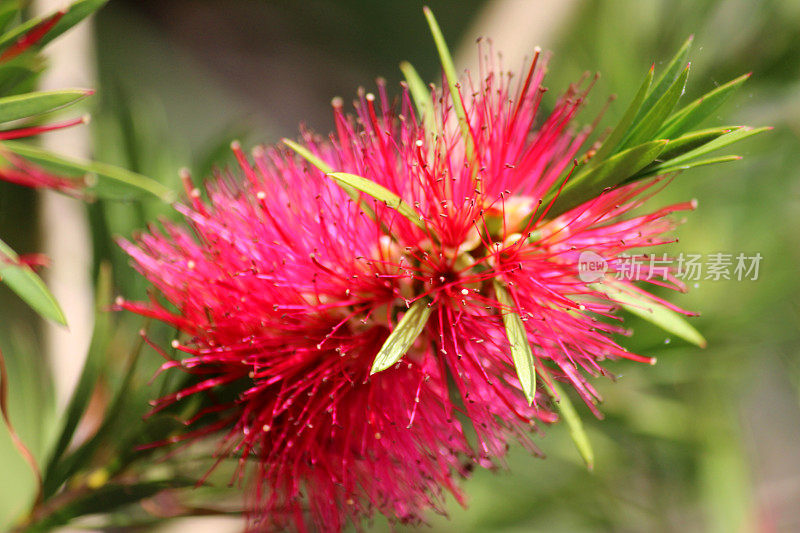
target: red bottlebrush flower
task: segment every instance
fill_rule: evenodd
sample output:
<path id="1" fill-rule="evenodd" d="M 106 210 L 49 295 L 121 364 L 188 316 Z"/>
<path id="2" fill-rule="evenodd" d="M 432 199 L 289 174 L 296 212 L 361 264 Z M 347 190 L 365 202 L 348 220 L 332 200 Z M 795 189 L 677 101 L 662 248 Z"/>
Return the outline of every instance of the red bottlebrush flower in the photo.
<path id="1" fill-rule="evenodd" d="M 257 511 L 253 521 L 269 520 L 274 527 L 291 523 L 303 530 L 303 493 L 317 527 L 340 531 L 345 515 L 357 520 L 375 510 L 401 520 L 416 520 L 427 507 L 443 512 L 442 486 L 461 498 L 451 476 L 467 474 L 469 460 L 481 460 L 485 465 L 505 451 L 505 431 L 517 431 L 521 439 L 537 418 L 550 422 L 555 418 L 548 412 L 531 407 L 505 383 L 509 370 L 497 365 L 468 370 L 481 376 L 465 395 L 469 403 L 479 399 L 471 415 L 474 423 L 487 427 L 481 456 L 471 449 L 448 394 L 447 373 L 435 346 L 420 341 L 415 355 L 396 368 L 370 377 L 371 363 L 387 336 L 409 282 L 391 256 L 395 247 L 359 206 L 326 178 L 274 149 L 256 151 L 254 167 L 235 146 L 247 182 L 221 175 L 208 189 L 209 203 L 200 202 L 198 190 L 189 190 L 192 206 L 179 206 L 199 240 L 182 228 L 168 224 L 164 236 L 154 232 L 141 238 L 139 247 L 123 242 L 139 268 L 180 311 L 172 314 L 156 302 L 145 305 L 120 300 L 120 307 L 168 322 L 192 338 L 188 343 L 173 345 L 189 356 L 164 364 L 199 376 L 195 385 L 158 401 L 157 410 L 191 394 L 220 387 L 240 387 L 236 402 L 209 409 L 220 417 L 209 426 L 202 426 L 203 412 L 196 418 L 200 428 L 188 438 L 227 428 L 220 453 L 240 453 L 243 461 L 252 454 L 259 458 L 252 501 Z M 333 146 L 325 146 L 327 157 L 337 158 Z"/>
<path id="2" fill-rule="evenodd" d="M 156 402 L 158 410 L 195 393 L 227 391 L 233 400 L 217 401 L 192 419 L 188 439 L 221 432 L 220 456 L 239 455 L 242 468 L 253 458 L 252 525 L 306 529 L 309 520 L 322 530 L 341 530 L 346 516 L 355 523 L 375 510 L 399 521 L 420 520 L 428 507 L 442 512 L 442 489 L 460 496 L 455 481 L 473 463 L 488 467 L 502 463 L 509 440 L 518 439 L 535 451 L 528 437 L 531 429 L 556 420 L 557 381 L 570 383 L 592 408 L 597 394 L 585 378 L 605 373 L 599 363 L 607 358 L 651 359 L 626 352 L 611 336 L 625 331 L 615 311 L 632 301 L 670 307 L 625 279 L 585 278 L 578 269 L 582 252 L 602 260 L 610 273 L 623 270 L 623 256 L 630 250 L 661 245 L 674 225 L 668 214 L 695 206 L 687 202 L 626 219 L 663 181 L 634 182 L 594 194 L 578 205 L 559 203 L 579 151 L 590 134 L 590 127 L 576 133 L 570 127 L 589 89 L 571 88 L 539 126 L 536 122 L 545 70 L 537 54 L 527 75 L 518 84 L 486 63 L 478 82 L 467 81 L 463 111 L 469 122 L 458 122 L 462 97 L 446 90 L 430 93 L 425 120 L 416 114 L 408 91 L 392 106 L 382 84 L 378 96 L 360 93 L 354 118 L 345 114 L 340 99 L 333 102 L 336 130 L 326 141 L 304 132 L 302 145 L 288 142 L 313 165 L 280 148 L 255 149 L 252 163 L 235 143 L 240 172 L 220 174 L 207 186 L 207 202 L 186 178 L 189 204 L 177 206 L 192 229 L 168 223 L 122 246 L 175 312 L 155 298 L 146 304 L 119 300 L 119 307 L 170 323 L 186 336 L 172 346 L 186 355 L 164 363 L 196 377 L 191 386 Z M 681 289 L 671 272 L 642 265 L 638 278 Z"/>

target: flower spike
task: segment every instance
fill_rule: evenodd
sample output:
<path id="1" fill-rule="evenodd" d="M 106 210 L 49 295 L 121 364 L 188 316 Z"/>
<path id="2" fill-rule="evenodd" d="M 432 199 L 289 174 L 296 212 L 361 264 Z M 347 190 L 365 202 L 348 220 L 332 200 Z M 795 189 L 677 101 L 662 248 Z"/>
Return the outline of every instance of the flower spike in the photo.
<path id="1" fill-rule="evenodd" d="M 182 335 L 163 371 L 187 373 L 187 385 L 154 402 L 159 411 L 193 398 L 203 407 L 185 421 L 189 429 L 179 439 L 218 438 L 222 457 L 235 454 L 252 479 L 247 492 L 252 530 L 341 530 L 379 512 L 397 522 L 422 522 L 428 511 L 443 512 L 446 491 L 463 500 L 458 481 L 474 466 L 501 466 L 510 442 L 517 441 L 536 453 L 530 430 L 563 419 L 585 464 L 592 469 L 595 455 L 570 394 L 576 394 L 597 417 L 599 398 L 591 379 L 607 373 L 602 362 L 616 358 L 652 364 L 652 358 L 625 350 L 616 336 L 629 334 L 619 310 L 635 313 L 690 343 L 705 341 L 680 315 L 694 316 L 647 291 L 649 285 L 685 290 L 675 271 L 643 262 L 635 272 L 627 272 L 625 260 L 636 250 L 652 254 L 674 240 L 675 212 L 695 209 L 692 201 L 647 211 L 642 205 L 669 182 L 661 174 L 729 158 L 709 154 L 763 130 L 730 126 L 691 130 L 739 81 L 711 95 L 710 101 L 676 109 L 687 78 L 686 45 L 655 83 L 652 67 L 618 125 L 599 148 L 587 146 L 592 127 L 575 128 L 575 119 L 593 82 L 571 87 L 544 117 L 540 109 L 547 58 L 537 54 L 518 85 L 484 56 L 480 79 L 458 78 L 436 21 L 428 8 L 424 10 L 441 58 L 447 87 L 427 88 L 409 64 L 401 65 L 406 79 L 401 98 L 394 105 L 382 81 L 374 94 L 359 91 L 354 114 L 347 114 L 340 98 L 333 101 L 335 132 L 325 139 L 304 131 L 300 140 L 254 150 L 250 159 L 234 144 L 238 168 L 206 182 L 204 195 L 185 177 L 188 200 L 175 206 L 187 224 L 169 223 L 121 245 L 161 297 L 147 302 L 120 301 L 119 307 L 173 325 Z M 603 271 L 583 271 L 580 265 L 588 258 Z"/>

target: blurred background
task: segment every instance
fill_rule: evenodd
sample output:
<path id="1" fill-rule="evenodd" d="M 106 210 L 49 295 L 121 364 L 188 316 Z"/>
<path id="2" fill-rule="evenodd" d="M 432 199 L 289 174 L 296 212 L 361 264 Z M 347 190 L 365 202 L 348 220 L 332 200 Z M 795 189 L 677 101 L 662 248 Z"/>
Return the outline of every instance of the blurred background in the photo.
<path id="1" fill-rule="evenodd" d="M 549 458 L 540 460 L 512 447 L 508 471 L 477 471 L 465 485 L 470 505 L 465 511 L 451 501 L 449 518 L 431 517 L 431 531 L 578 532 L 613 531 L 800 531 L 800 135 L 800 2 L 735 0 L 719 1 L 433 0 L 431 5 L 462 68 L 475 63 L 477 36 L 491 37 L 507 68 L 517 70 L 536 45 L 552 51 L 546 107 L 587 69 L 603 73 L 581 118 L 590 123 L 612 92 L 619 96 L 602 124 L 614 125 L 650 65 L 666 63 L 690 33 L 695 35 L 685 102 L 747 71 L 754 75 L 708 124 L 773 125 L 775 129 L 735 147 L 744 160 L 682 174 L 652 205 L 697 198 L 700 206 L 676 232 L 680 240 L 672 252 L 762 255 L 758 281 L 701 281 L 686 295 L 670 295 L 678 305 L 703 313 L 694 323 L 710 342 L 705 350 L 690 346 L 630 316 L 636 335 L 625 343 L 634 351 L 659 357 L 655 367 L 624 361 L 607 365 L 619 378 L 593 382 L 604 397 L 602 422 L 578 405 L 597 453 L 595 471 L 587 473 L 563 426 L 551 427 L 538 442 Z M 47 146 L 63 153 L 73 151 L 140 172 L 178 189 L 177 169 L 188 166 L 198 179 L 229 162 L 228 145 L 234 137 L 249 146 L 295 136 L 301 122 L 322 133 L 333 128 L 329 104 L 333 96 L 353 97 L 359 86 L 372 87 L 379 76 L 398 89 L 400 60 L 410 60 L 426 80 L 439 82 L 438 60 L 421 11 L 423 2 L 215 0 L 111 0 L 79 38 L 53 47 L 71 62 L 64 76 L 99 89 L 89 107 L 94 119 L 89 129 Z M 143 297 L 145 287 L 109 236 L 129 236 L 160 216 L 175 216 L 159 205 L 64 202 L 54 206 L 35 192 L 0 182 L 0 232 L 18 252 L 44 251 L 54 257 L 48 276 L 62 279 L 61 294 L 71 325 L 70 335 L 55 336 L 4 288 L 0 288 L 0 343 L 11 373 L 10 409 L 21 435 L 39 454 L 53 436 L 48 422 L 59 415 L 79 370 L 91 325 L 91 278 L 88 272 L 74 274 L 69 268 L 112 261 L 116 288 L 129 298 Z M 0 525 L 17 515 L 33 497 L 33 477 L 0 428 Z M 104 371 L 104 382 L 114 385 L 142 323 L 130 316 L 117 316 L 111 351 L 120 357 Z M 147 386 L 160 356 L 145 348 L 129 410 L 140 415 L 146 400 L 158 396 L 159 382 Z M 238 530 L 239 522 L 215 519 L 211 531 Z M 378 517 L 370 528 L 389 529 Z M 93 400 L 102 410 L 103 390 Z M 190 527 L 177 520 L 171 531 Z M 63 235 L 48 244 L 43 235 Z"/>

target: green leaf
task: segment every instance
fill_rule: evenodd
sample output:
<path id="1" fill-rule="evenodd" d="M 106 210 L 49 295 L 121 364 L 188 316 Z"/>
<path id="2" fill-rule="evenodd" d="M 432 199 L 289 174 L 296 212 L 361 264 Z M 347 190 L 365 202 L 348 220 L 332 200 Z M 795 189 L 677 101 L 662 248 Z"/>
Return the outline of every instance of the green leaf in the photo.
<path id="1" fill-rule="evenodd" d="M 282 142 L 291 148 L 298 154 L 319 170 L 329 176 L 333 173 L 333 168 L 316 156 L 309 150 L 301 145 L 283 137 Z M 362 201 L 359 191 L 355 188 L 338 180 L 336 180 L 339 185 L 360 207 L 372 220 L 377 220 L 374 211 Z M 381 221 L 381 228 L 387 233 L 391 233 Z"/>
<path id="2" fill-rule="evenodd" d="M 86 191 L 102 198 L 115 199 L 126 199 L 146 194 L 155 196 L 168 203 L 174 201 L 175 193 L 167 187 L 156 181 L 141 175 L 116 166 L 57 155 L 25 143 L 12 141 L 4 141 L 0 145 L 14 153 L 41 165 L 50 170 L 74 175 L 78 174 L 89 175 Z"/>
<path id="3" fill-rule="evenodd" d="M 684 170 L 698 166 L 738 160 L 740 156 L 725 156 L 699 160 L 700 157 L 746 138 L 771 129 L 770 127 L 757 128 L 743 127 L 736 127 L 731 131 L 718 136 L 714 139 L 668 160 L 660 161 L 656 164 L 649 166 L 627 180 L 628 182 L 637 180 L 649 176 Z"/>
<path id="4" fill-rule="evenodd" d="M 34 81 L 33 78 L 42 72 L 45 66 L 42 62 L 37 60 L 32 53 L 26 52 L 4 62 L 0 66 L 0 94 L 4 94 L 8 95 L 27 91 L 25 84 L 33 85 Z"/>
<path id="5" fill-rule="evenodd" d="M 750 77 L 748 73 L 714 89 L 676 112 L 666 120 L 657 136 L 664 138 L 669 138 L 683 133 L 699 124 L 716 110 Z"/>
<path id="6" fill-rule="evenodd" d="M 0 4 L 0 31 L 5 32 L 10 24 L 20 12 L 20 6 L 18 1 L 14 0 L 4 1 Z"/>
<path id="7" fill-rule="evenodd" d="M 93 93 L 91 91 L 80 89 L 68 89 L 62 90 L 30 93 L 0 98 L 0 123 L 16 120 L 52 111 L 73 104 Z"/>
<path id="8" fill-rule="evenodd" d="M 650 322 L 664 330 L 700 347 L 706 347 L 706 341 L 703 336 L 678 313 L 640 294 L 620 289 L 617 284 L 608 279 L 601 283 L 594 283 L 591 287 L 604 293 L 612 300 L 616 302 L 625 310 Z"/>
<path id="9" fill-rule="evenodd" d="M 10 30 L 0 35 L 0 52 L 12 46 L 24 36 L 41 24 L 50 22 L 55 17 L 63 13 L 59 20 L 36 42 L 29 48 L 34 51 L 40 50 L 50 42 L 102 7 L 109 0 L 80 0 L 70 5 L 65 11 L 56 12 L 30 19 Z M 17 7 L 19 3 L 15 2 L 13 6 Z"/>
<path id="10" fill-rule="evenodd" d="M 580 417 L 570 399 L 560 386 L 554 380 L 550 379 L 547 385 L 558 399 L 555 403 L 563 419 L 567 424 L 572 440 L 584 461 L 588 469 L 592 471 L 594 464 L 594 453 L 589 439 L 584 428 Z"/>
<path id="11" fill-rule="evenodd" d="M 431 103 L 431 97 L 430 92 L 412 64 L 406 61 L 402 61 L 399 66 L 409 88 L 409 92 L 416 107 L 418 114 L 423 118 L 430 113 Z"/>
<path id="12" fill-rule="evenodd" d="M 423 10 L 436 46 L 448 85 L 454 108 L 465 143 L 466 148 L 467 160 L 471 162 L 474 149 L 471 134 L 469 130 L 469 122 L 466 113 L 466 109 L 460 95 L 459 86 L 459 79 L 455 69 L 454 63 L 441 30 L 430 8 L 424 6 Z"/>
<path id="13" fill-rule="evenodd" d="M 644 115 L 635 125 L 622 143 L 622 148 L 638 145 L 652 140 L 655 135 L 659 130 L 664 122 L 672 112 L 684 90 L 689 70 L 688 65 L 658 100 L 651 107 L 647 107 L 646 102 L 642 109 L 646 111 Z"/>
<path id="14" fill-rule="evenodd" d="M 670 140 L 669 143 L 658 157 L 659 162 L 666 162 L 698 148 L 716 139 L 721 136 L 736 130 L 740 129 L 740 126 L 725 126 L 690 132 L 680 137 Z"/>
<path id="15" fill-rule="evenodd" d="M 665 165 L 656 167 L 649 171 L 645 171 L 641 174 L 631 180 L 631 181 L 652 175 L 664 174 L 682 171 L 697 167 L 721 163 L 737 161 L 741 160 L 743 158 L 738 155 L 731 155 L 727 156 L 723 156 L 691 161 L 678 164 L 674 164 L 666 163 Z"/>
<path id="16" fill-rule="evenodd" d="M 426 229 L 425 224 L 415 210 L 405 201 L 401 197 L 382 186 L 368 179 L 353 174 L 338 172 L 327 173 L 327 175 L 335 180 L 341 185 L 351 187 L 368 195 L 395 210 L 413 224 L 424 230 Z"/>
<path id="17" fill-rule="evenodd" d="M 618 185 L 646 167 L 656 159 L 668 143 L 668 140 L 655 140 L 623 151 L 613 156 L 594 168 L 580 173 L 567 183 L 550 208 L 548 215 L 554 217 L 567 211 L 601 194 L 604 190 Z M 545 205 L 552 200 L 554 193 L 550 193 L 549 198 L 544 201 Z"/>
<path id="18" fill-rule="evenodd" d="M 432 134 L 436 132 L 435 118 L 433 115 L 433 107 L 431 99 L 431 93 L 413 66 L 407 61 L 400 62 L 400 68 L 408 85 L 409 91 L 418 113 L 424 123 L 426 131 Z"/>
<path id="19" fill-rule="evenodd" d="M 19 256 L 4 242 L 0 239 L 0 279 L 35 311 L 43 317 L 62 325 L 67 325 L 66 318 L 58 303 L 39 276 L 28 266 L 19 264 Z"/>
<path id="20" fill-rule="evenodd" d="M 56 38 L 70 29 L 95 12 L 107 3 L 109 0 L 80 0 L 71 4 L 65 14 L 47 34 L 37 43 L 36 47 L 40 49 Z"/>
<path id="21" fill-rule="evenodd" d="M 281 141 L 288 146 L 304 159 L 316 168 L 327 175 L 332 174 L 335 170 L 305 147 L 284 137 Z M 360 203 L 361 201 L 358 191 L 352 187 L 340 183 L 342 187 L 355 202 Z M 369 209 L 370 216 L 374 219 L 374 213 Z"/>
<path id="22" fill-rule="evenodd" d="M 740 128 L 720 136 L 713 140 L 693 150 L 687 152 L 664 163 L 664 165 L 668 165 L 672 166 L 684 163 L 725 147 L 729 145 L 747 138 L 772 129 L 771 127 L 754 128 L 746 127 L 740 127 Z"/>
<path id="23" fill-rule="evenodd" d="M 25 530 L 30 532 L 49 531 L 59 526 L 67 525 L 76 518 L 87 515 L 94 514 L 110 513 L 124 506 L 136 503 L 153 496 L 165 490 L 187 487 L 193 485 L 195 481 L 183 478 L 171 478 L 168 479 L 127 484 L 117 483 L 110 483 L 103 485 L 96 489 L 87 491 L 48 514 L 40 521 L 27 527 Z"/>
<path id="24" fill-rule="evenodd" d="M 6 32 L 0 35 L 0 53 L 15 43 L 20 37 L 41 23 L 53 16 L 52 14 L 44 16 L 36 17 L 25 21 L 21 24 Z"/>
<path id="25" fill-rule="evenodd" d="M 8 402 L 8 393 L 10 382 L 3 353 L 0 350 L 0 419 L 5 427 L 6 432 L 12 443 L 22 457 L 29 465 L 37 483 L 38 488 L 36 493 L 34 506 L 40 504 L 42 500 L 42 479 L 41 472 L 35 457 L 29 448 L 17 432 L 11 420 Z"/>
<path id="26" fill-rule="evenodd" d="M 693 40 L 693 36 L 689 36 L 683 44 L 654 85 L 646 100 L 642 106 L 642 112 L 644 113 L 655 105 L 658 100 L 664 95 L 679 77 L 681 71 L 687 64 L 689 52 Z"/>
<path id="27" fill-rule="evenodd" d="M 415 302 L 406 312 L 386 340 L 376 356 L 371 369 L 370 375 L 380 372 L 389 368 L 402 358 L 423 330 L 431 313 L 431 309 L 425 299 L 420 299 Z"/>
<path id="28" fill-rule="evenodd" d="M 288 139 L 281 140 L 310 163 L 336 181 L 355 201 L 360 203 L 359 191 L 384 203 L 389 207 L 395 210 L 421 229 L 425 230 L 425 224 L 413 208 L 399 196 L 380 185 L 363 177 L 348 173 L 336 172 L 326 163 L 317 157 L 306 148 Z M 374 213 L 369 209 L 370 216 L 375 219 Z"/>
<path id="29" fill-rule="evenodd" d="M 671 140 L 655 161 L 624 182 L 629 183 L 646 177 L 661 174 L 668 172 L 667 168 L 671 167 L 670 161 L 696 149 L 726 134 L 741 128 L 740 126 L 727 126 L 725 127 L 713 128 L 706 130 L 701 130 L 689 133 L 676 139 Z M 684 167 L 678 163 L 676 170 L 684 170 L 691 167 Z"/>
<path id="30" fill-rule="evenodd" d="M 536 391 L 536 369 L 531 347 L 529 343 L 524 323 L 518 313 L 511 311 L 517 306 L 506 288 L 497 281 L 494 281 L 494 288 L 497 300 L 503 305 L 502 319 L 504 324 L 511 351 L 512 358 L 526 398 L 530 405 L 534 402 Z"/>
<path id="31" fill-rule="evenodd" d="M 92 437 L 81 445 L 72 453 L 53 464 L 47 471 L 46 485 L 52 487 L 58 487 L 76 473 L 90 464 L 95 452 L 104 445 L 108 446 L 119 443 L 119 430 L 125 429 L 119 425 L 126 423 L 121 415 L 125 405 L 130 399 L 130 389 L 144 343 L 144 335 L 138 339 L 129 359 L 121 384 L 115 392 L 100 426 Z M 103 268 L 108 267 L 104 263 Z"/>
<path id="32" fill-rule="evenodd" d="M 641 85 L 623 116 L 593 157 L 588 163 L 587 167 L 592 168 L 603 161 L 614 152 L 614 150 L 622 139 L 629 131 L 630 127 L 641 108 L 643 102 L 652 83 L 654 72 L 654 67 L 651 67 L 645 77 Z"/>
<path id="33" fill-rule="evenodd" d="M 111 268 L 109 264 L 103 263 L 100 268 L 96 287 L 95 310 L 95 325 L 87 356 L 80 377 L 71 397 L 64 416 L 61 431 L 44 472 L 44 495 L 46 499 L 56 492 L 64 480 L 54 477 L 56 466 L 71 442 L 79 422 L 83 416 L 95 387 L 102 368 L 106 361 L 106 350 L 110 339 L 112 322 L 108 308 L 111 304 L 111 293 L 112 289 Z"/>
<path id="34" fill-rule="evenodd" d="M 283 138 L 282 142 L 288 146 L 304 159 L 310 163 L 315 167 L 324 173 L 327 174 L 331 173 L 335 171 L 332 167 L 316 156 L 309 150 L 303 146 L 287 138 Z"/>

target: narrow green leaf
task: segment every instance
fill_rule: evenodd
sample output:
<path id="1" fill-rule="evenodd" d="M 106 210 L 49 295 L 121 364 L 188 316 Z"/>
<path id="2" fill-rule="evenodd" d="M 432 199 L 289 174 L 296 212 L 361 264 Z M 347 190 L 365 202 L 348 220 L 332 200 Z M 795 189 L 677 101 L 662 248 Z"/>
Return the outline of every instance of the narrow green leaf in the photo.
<path id="1" fill-rule="evenodd" d="M 460 95 L 459 86 L 459 79 L 455 69 L 454 63 L 445 39 L 438 24 L 430 8 L 424 6 L 423 10 L 436 46 L 448 85 L 450 94 L 453 101 L 454 109 L 459 122 L 460 128 L 465 141 L 467 160 L 471 162 L 474 149 L 465 107 Z"/>
<path id="2" fill-rule="evenodd" d="M 606 189 L 619 185 L 654 161 L 669 142 L 666 140 L 655 140 L 623 151 L 609 158 L 601 164 L 592 169 L 582 172 L 570 180 L 556 198 L 547 216 L 555 217 L 599 195 Z M 550 193 L 543 203 L 547 205 L 555 193 Z"/>
<path id="3" fill-rule="evenodd" d="M 415 302 L 406 312 L 384 343 L 375 358 L 370 373 L 371 375 L 389 368 L 402 358 L 420 334 L 427 323 L 431 310 L 424 298 Z"/>
<path id="4" fill-rule="evenodd" d="M 673 166 L 685 163 L 702 156 L 725 147 L 736 142 L 738 142 L 752 136 L 773 129 L 769 127 L 755 128 L 745 127 L 740 127 L 713 140 L 668 161 L 663 164 Z"/>
<path id="5" fill-rule="evenodd" d="M 13 141 L 3 141 L 1 146 L 14 153 L 41 165 L 51 170 L 74 175 L 79 174 L 88 175 L 86 191 L 102 198 L 115 199 L 123 199 L 140 196 L 144 193 L 155 196 L 168 203 L 175 200 L 175 194 L 171 189 L 152 179 L 116 166 L 57 155 L 25 143 Z"/>
<path id="6" fill-rule="evenodd" d="M 400 69 L 404 76 L 409 89 L 410 94 L 420 117 L 424 120 L 426 124 L 431 120 L 432 108 L 431 93 L 411 63 L 404 61 L 400 63 Z"/>
<path id="7" fill-rule="evenodd" d="M 662 166 L 655 167 L 650 170 L 645 169 L 642 173 L 631 179 L 631 181 L 654 175 L 665 174 L 682 171 L 697 167 L 728 162 L 738 161 L 743 158 L 738 155 L 731 155 L 727 156 L 723 156 L 691 161 L 673 165 L 668 163 Z"/>
<path id="8" fill-rule="evenodd" d="M 19 2 L 15 0 L 0 2 L 0 31 L 5 32 L 9 25 L 13 21 L 20 11 L 20 7 Z"/>
<path id="9" fill-rule="evenodd" d="M 6 433 L 21 456 L 28 463 L 36 481 L 37 488 L 34 505 L 39 505 L 42 501 L 42 480 L 41 471 L 35 457 L 18 433 L 14 425 L 11 420 L 8 403 L 8 391 L 10 387 L 9 378 L 3 353 L 0 350 L 0 419 L 5 428 Z"/>
<path id="10" fill-rule="evenodd" d="M 364 193 L 384 203 L 389 207 L 395 210 L 412 223 L 425 231 L 425 224 L 410 204 L 405 201 L 399 196 L 382 186 L 368 179 L 353 174 L 338 172 L 327 173 L 327 175 L 335 180 L 341 185 L 346 185 Z"/>
<path id="11" fill-rule="evenodd" d="M 29 52 L 25 52 L 2 63 L 0 70 L 0 94 L 13 94 L 25 91 L 28 85 L 33 85 L 33 78 L 44 70 L 45 66 L 42 62 L 36 60 L 33 53 Z"/>
<path id="12" fill-rule="evenodd" d="M 54 448 L 49 458 L 47 466 L 44 471 L 44 495 L 46 499 L 56 492 L 63 481 L 54 476 L 57 465 L 72 440 L 75 431 L 85 411 L 95 387 L 102 368 L 106 360 L 106 351 L 111 333 L 112 319 L 108 308 L 111 304 L 111 293 L 112 289 L 111 268 L 109 264 L 103 263 L 100 268 L 96 287 L 95 308 L 95 321 L 93 334 L 81 375 L 71 397 L 63 418 L 64 422 Z"/>
<path id="13" fill-rule="evenodd" d="M 309 150 L 301 145 L 287 138 L 283 138 L 282 142 L 288 146 L 304 159 L 310 163 L 315 167 L 324 173 L 327 174 L 334 172 L 335 170 L 322 160 L 316 156 Z"/>
<path id="14" fill-rule="evenodd" d="M 724 126 L 701 130 L 693 131 L 669 141 L 669 143 L 658 157 L 659 162 L 666 162 L 698 148 L 730 132 L 740 129 L 740 126 Z"/>
<path id="15" fill-rule="evenodd" d="M 76 518 L 92 514 L 110 513 L 124 506 L 136 503 L 153 496 L 165 490 L 187 487 L 194 485 L 196 481 L 184 478 L 170 478 L 168 479 L 127 484 L 115 483 L 108 483 L 94 490 L 87 491 L 73 500 L 68 501 L 48 514 L 38 522 L 27 526 L 25 530 L 31 532 L 50 531 L 56 527 L 66 525 Z"/>
<path id="16" fill-rule="evenodd" d="M 71 4 L 68 8 L 66 13 L 56 24 L 36 45 L 38 49 L 40 49 L 56 38 L 70 29 L 95 12 L 106 4 L 109 0 L 79 0 Z"/>
<path id="17" fill-rule="evenodd" d="M 447 44 L 436 19 L 431 10 L 426 5 L 423 10 L 439 55 L 440 60 L 454 104 L 455 110 L 461 124 L 462 130 L 467 127 L 467 120 L 465 108 L 460 98 L 459 81 L 455 68 L 453 60 L 448 48 Z"/>
<path id="18" fill-rule="evenodd" d="M 689 71 L 688 64 L 686 67 L 672 84 L 656 102 L 651 107 L 647 107 L 646 102 L 642 109 L 646 111 L 644 115 L 636 124 L 624 140 L 621 145 L 623 149 L 631 146 L 635 146 L 652 140 L 655 135 L 659 130 L 664 122 L 672 112 L 684 90 Z"/>
<path id="19" fill-rule="evenodd" d="M 597 283 L 590 285 L 595 289 L 601 291 L 627 311 L 640 317 L 650 322 L 664 330 L 700 347 L 706 347 L 706 340 L 684 317 L 660 304 L 637 293 L 622 290 L 611 280 L 606 279 L 603 283 Z"/>
<path id="20" fill-rule="evenodd" d="M 655 105 L 658 100 L 666 93 L 680 75 L 681 71 L 687 64 L 689 52 L 693 40 L 693 36 L 689 36 L 686 40 L 655 83 L 647 98 L 642 106 L 642 114 Z"/>
<path id="21" fill-rule="evenodd" d="M 68 89 L 53 91 L 28 93 L 0 98 L 0 123 L 21 119 L 48 112 L 70 105 L 92 94 L 92 91 L 80 89 Z"/>
<path id="22" fill-rule="evenodd" d="M 512 358 L 526 398 L 530 405 L 534 402 L 536 391 L 536 369 L 532 351 L 523 322 L 519 314 L 510 310 L 516 308 L 516 304 L 507 289 L 497 281 L 494 281 L 494 288 L 497 300 L 503 305 L 502 318 L 510 346 Z"/>
<path id="23" fill-rule="evenodd" d="M 101 425 L 90 439 L 82 444 L 74 451 L 63 457 L 48 469 L 46 485 L 50 487 L 58 487 L 76 473 L 90 464 L 95 452 L 103 446 L 118 444 L 119 440 L 119 430 L 124 429 L 121 425 L 125 423 L 121 414 L 125 405 L 130 399 L 130 389 L 142 349 L 144 345 L 144 336 L 140 336 L 131 354 L 121 383 L 117 390 L 104 415 Z"/>
<path id="24" fill-rule="evenodd" d="M 667 119 L 657 135 L 663 138 L 669 138 L 676 135 L 680 135 L 699 124 L 716 110 L 750 77 L 748 73 L 718 87 L 702 96 L 676 112 Z"/>
<path id="25" fill-rule="evenodd" d="M 19 256 L 4 242 L 0 239 L 0 279 L 35 311 L 43 317 L 65 326 L 67 325 L 66 318 L 58 303 L 39 276 L 29 266 L 19 264 Z"/>
<path id="26" fill-rule="evenodd" d="M 663 169 L 670 167 L 670 160 L 677 158 L 706 144 L 724 135 L 741 128 L 738 126 L 726 126 L 706 130 L 702 130 L 691 132 L 679 138 L 671 140 L 655 161 L 624 182 L 627 183 L 641 179 L 648 176 L 658 175 L 660 173 L 667 173 Z"/>
<path id="27" fill-rule="evenodd" d="M 282 142 L 291 148 L 299 155 L 319 170 L 329 176 L 334 172 L 333 168 L 316 156 L 310 150 L 295 142 L 283 137 Z M 360 207 L 372 220 L 376 220 L 375 214 L 371 207 L 363 202 L 358 190 L 351 186 L 338 180 L 336 180 L 339 185 Z M 380 226 L 388 233 L 391 233 L 381 221 Z"/>
<path id="28" fill-rule="evenodd" d="M 318 157 L 305 147 L 287 138 L 283 138 L 282 142 L 288 146 L 299 155 L 313 166 L 327 175 L 328 175 L 336 171 L 333 168 Z M 358 191 L 352 187 L 344 184 L 340 184 L 342 187 L 355 202 L 360 203 L 360 197 Z M 369 210 L 370 215 L 374 220 L 374 215 L 371 210 Z"/>
<path id="29" fill-rule="evenodd" d="M 583 426 L 581 419 L 570 399 L 561 387 L 552 378 L 547 385 L 558 399 L 555 403 L 563 419 L 567 424 L 572 440 L 584 461 L 588 469 L 592 471 L 594 464 L 594 454 L 592 446 Z"/>
<path id="30" fill-rule="evenodd" d="M 15 43 L 19 38 L 39 24 L 50 18 L 52 14 L 49 15 L 36 17 L 25 21 L 6 32 L 0 35 L 0 53 Z"/>
<path id="31" fill-rule="evenodd" d="M 412 223 L 424 230 L 425 224 L 411 206 L 400 197 L 379 184 L 357 175 L 340 172 L 334 172 L 331 167 L 304 147 L 288 139 L 283 138 L 282 142 L 290 147 L 302 157 L 329 177 L 333 178 L 356 202 L 361 202 L 358 191 L 368 195 L 384 203 L 389 207 L 397 211 Z M 374 219 L 374 213 L 369 209 L 370 216 Z"/>
<path id="32" fill-rule="evenodd" d="M 655 175 L 684 170 L 695 167 L 731 161 L 740 160 L 740 156 L 733 155 L 702 159 L 698 159 L 702 156 L 759 133 L 773 129 L 769 127 L 757 128 L 743 127 L 734 127 L 729 131 L 691 150 L 678 150 L 684 152 L 677 156 L 669 158 L 660 156 L 659 161 L 645 168 L 627 180 L 629 182 Z M 690 138 L 694 134 L 689 134 L 684 138 Z M 664 152 L 669 152 L 669 145 Z M 704 130 L 709 133 L 714 130 Z M 699 135 L 704 132 L 695 132 Z M 688 148 L 687 144 L 682 148 Z"/>
<path id="33" fill-rule="evenodd" d="M 29 48 L 34 51 L 40 50 L 50 42 L 102 7 L 109 0 L 79 0 L 69 6 L 55 25 L 33 45 Z M 10 47 L 29 32 L 41 24 L 51 20 L 58 13 L 52 13 L 30 19 L 0 35 L 0 52 Z"/>
<path id="34" fill-rule="evenodd" d="M 600 163 L 613 153 L 618 144 L 628 132 L 634 120 L 641 108 L 652 82 L 654 74 L 654 67 L 651 67 L 648 72 L 634 97 L 623 116 L 587 165 L 587 168 L 592 168 Z"/>

